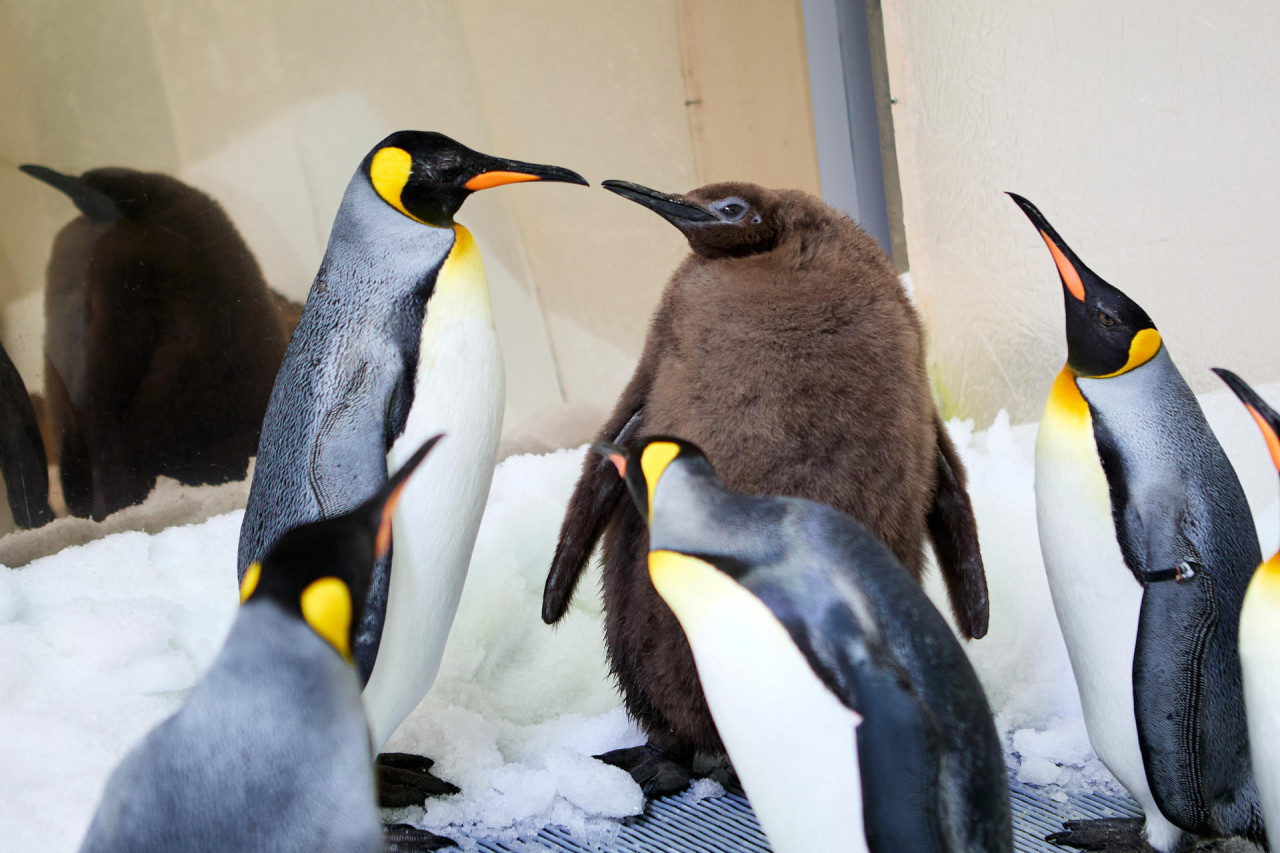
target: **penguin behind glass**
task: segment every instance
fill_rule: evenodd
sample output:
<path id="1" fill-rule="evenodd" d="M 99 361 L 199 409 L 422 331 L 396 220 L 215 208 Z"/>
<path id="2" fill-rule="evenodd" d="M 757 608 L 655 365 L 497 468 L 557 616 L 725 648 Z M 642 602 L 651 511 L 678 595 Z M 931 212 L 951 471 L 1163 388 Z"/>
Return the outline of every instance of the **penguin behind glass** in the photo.
<path id="1" fill-rule="evenodd" d="M 275 301 L 252 254 L 221 207 L 207 195 L 170 176 L 118 168 L 93 169 L 77 178 L 40 166 L 24 165 L 19 169 L 67 194 L 82 214 L 55 237 L 48 268 L 45 301 L 46 390 L 65 500 L 71 514 L 97 519 L 145 499 L 160 474 L 187 485 L 218 484 L 243 478 L 255 450 L 271 384 L 288 340 L 279 323 Z"/>
<path id="2" fill-rule="evenodd" d="M 1271 850 L 1280 850 L 1280 551 L 1258 567 L 1247 589 L 1240 615 L 1239 646 L 1252 759 Z M 1273 465 L 1280 471 L 1280 415 L 1246 383 L 1230 370 L 1213 369 L 1242 401 L 1262 432 Z"/>
<path id="3" fill-rule="evenodd" d="M 390 547 L 392 512 L 408 477 L 431 449 L 434 439 L 428 441 L 382 489 L 352 512 L 297 527 L 281 536 L 260 562 L 250 566 L 241 589 L 242 604 L 224 646 L 206 674 L 191 689 L 181 709 L 145 737 L 112 772 L 80 853 L 195 851 L 382 851 L 381 819 L 375 796 L 369 735 L 352 650 L 357 622 L 365 601 L 374 561 Z"/>
<path id="4" fill-rule="evenodd" d="M 835 850 L 1011 852 L 1011 816 L 1003 755 L 987 701 L 973 668 L 944 620 L 892 553 L 857 521 L 826 506 L 803 499 L 747 496 L 726 489 L 699 448 L 677 438 L 645 437 L 627 446 L 596 445 L 619 470 L 649 531 L 648 570 L 657 591 L 674 612 L 692 647 L 698 676 L 730 758 L 773 849 L 781 853 Z"/>
<path id="5" fill-rule="evenodd" d="M 746 493 L 803 497 L 830 505 L 866 524 L 917 580 L 924 569 L 923 539 L 931 535 L 962 635 L 981 638 L 989 623 L 986 585 L 963 467 L 935 408 L 925 366 L 925 341 L 921 323 L 884 252 L 850 218 L 799 191 L 771 190 L 745 183 L 714 184 L 677 197 L 621 181 L 606 181 L 605 187 L 659 214 L 680 229 L 694 250 L 673 275 L 655 312 L 638 366 L 598 438 L 619 443 L 654 433 L 680 435 L 702 447 L 729 488 Z M 605 630 L 610 661 L 630 712 L 649 736 L 649 745 L 602 757 L 629 770 L 651 795 L 683 787 L 694 753 L 723 751 L 701 693 L 685 636 L 648 579 L 646 529 L 607 464 L 589 453 L 567 510 L 544 593 L 543 619 L 552 624 L 564 616 L 582 570 L 603 534 Z"/>
<path id="6" fill-rule="evenodd" d="M 1080 694 L 1086 725 L 1094 751 L 1143 808 L 1145 820 L 1131 824 L 1126 849 L 1141 850 L 1140 826 L 1150 846 L 1162 852 L 1189 847 L 1196 837 L 1242 836 L 1262 842 L 1262 818 L 1249 755 L 1237 639 L 1241 600 L 1260 555 L 1252 516 L 1237 477 L 1151 319 L 1142 308 L 1086 267 L 1029 200 L 1010 194 L 1045 240 L 1063 283 L 1066 312 L 1067 363 L 1053 384 L 1037 437 L 1035 486 L 1041 546 L 1050 589 Z M 1123 829 L 1116 820 L 1075 822 L 1051 839 L 1070 846 L 1084 846 Z"/>
<path id="7" fill-rule="evenodd" d="M 282 530 L 301 522 L 330 517 L 358 504 L 380 488 L 392 468 L 429 433 L 446 432 L 449 436 L 429 462 L 429 478 L 408 488 L 401 503 L 392 556 L 377 566 L 354 652 L 366 684 L 365 702 L 376 747 L 380 747 L 426 694 L 434 679 L 462 589 L 496 461 L 504 404 L 504 374 L 482 261 L 472 235 L 452 218 L 470 192 L 511 183 L 542 180 L 586 184 L 580 176 L 566 169 L 507 160 L 476 152 L 438 133 L 403 131 L 390 135 L 371 150 L 358 167 L 339 207 L 324 257 L 278 375 L 263 425 L 253 482 L 241 531 L 238 565 L 240 577 Z M 420 804 L 425 793 L 452 789 L 428 778 L 423 790 L 383 804 Z"/>

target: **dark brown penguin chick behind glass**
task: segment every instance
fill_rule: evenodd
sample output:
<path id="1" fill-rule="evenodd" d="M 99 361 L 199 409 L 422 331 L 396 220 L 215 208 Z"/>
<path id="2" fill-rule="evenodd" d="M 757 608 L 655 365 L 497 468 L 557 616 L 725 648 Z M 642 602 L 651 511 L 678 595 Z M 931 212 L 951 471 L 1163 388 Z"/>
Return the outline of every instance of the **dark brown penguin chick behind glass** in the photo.
<path id="1" fill-rule="evenodd" d="M 603 186 L 660 214 L 683 232 L 694 251 L 674 272 L 653 318 L 637 369 L 598 438 L 618 443 L 654 433 L 678 436 L 701 446 L 730 490 L 799 497 L 826 503 L 858 519 L 880 538 L 918 580 L 924 568 L 923 539 L 931 535 L 961 633 L 970 638 L 986 634 L 988 615 L 986 586 L 963 469 L 934 405 L 926 372 L 923 326 L 882 249 L 848 217 L 801 191 L 768 189 L 747 183 L 720 183 L 676 197 L 618 180 Z M 648 577 L 646 527 L 607 461 L 589 452 L 566 514 L 544 593 L 543 620 L 559 621 L 598 539 L 604 534 L 604 592 L 606 648 L 628 708 L 649 736 L 649 745 L 603 756 L 632 773 L 651 795 L 684 786 L 694 753 L 723 753 L 685 637 Z"/>
<path id="2" fill-rule="evenodd" d="M 66 194 L 81 212 L 55 238 L 47 271 L 45 348 L 46 390 L 64 497 L 71 513 L 98 519 L 145 498 L 161 474 L 190 486 L 243 478 L 256 446 L 267 401 L 288 340 L 276 298 L 266 285 L 255 258 L 222 208 L 208 195 L 168 175 L 117 168 L 94 169 L 76 177 L 29 164 L 21 170 Z"/>

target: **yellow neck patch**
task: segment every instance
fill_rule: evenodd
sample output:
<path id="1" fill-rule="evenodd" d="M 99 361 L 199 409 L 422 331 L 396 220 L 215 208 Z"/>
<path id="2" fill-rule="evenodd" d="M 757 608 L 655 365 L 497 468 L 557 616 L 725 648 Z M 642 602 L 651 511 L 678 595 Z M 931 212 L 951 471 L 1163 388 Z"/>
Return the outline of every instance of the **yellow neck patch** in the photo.
<path id="1" fill-rule="evenodd" d="M 370 180 L 376 192 L 390 205 L 406 216 L 418 222 L 424 222 L 409 212 L 402 203 L 402 193 L 409 180 L 412 166 L 412 157 L 406 150 L 396 147 L 385 147 L 376 152 L 370 164 Z"/>
<path id="2" fill-rule="evenodd" d="M 254 561 L 248 567 L 242 579 L 240 587 L 240 604 L 244 604 L 256 589 L 261 576 L 262 566 L 260 562 Z"/>
<path id="3" fill-rule="evenodd" d="M 1091 430 L 1091 414 L 1087 403 L 1075 381 L 1075 374 L 1065 366 L 1057 376 L 1050 391 L 1045 410 L 1045 420 L 1051 420 L 1062 427 L 1075 431 L 1080 429 Z"/>
<path id="4" fill-rule="evenodd" d="M 648 445 L 642 453 L 641 462 L 641 468 L 646 480 L 648 496 L 648 505 L 650 516 L 653 512 L 654 496 L 657 483 L 664 470 L 679 453 L 679 446 L 670 442 L 655 442 Z"/>
<path id="5" fill-rule="evenodd" d="M 353 617 L 353 605 L 350 591 L 344 582 L 334 577 L 324 577 L 309 584 L 300 596 L 300 604 L 303 617 L 316 633 L 338 651 L 349 663 L 353 661 L 350 645 L 350 633 Z"/>
<path id="6" fill-rule="evenodd" d="M 1088 378 L 1106 379 L 1122 375 L 1150 361 L 1159 351 L 1162 345 L 1162 340 L 1158 331 L 1152 328 L 1148 328 L 1140 331 L 1135 335 L 1130 344 L 1128 359 L 1123 367 L 1112 373 Z"/>
<path id="7" fill-rule="evenodd" d="M 703 560 L 669 550 L 656 550 L 649 553 L 648 562 L 650 576 L 655 588 L 677 617 L 686 633 L 691 635 L 696 632 L 708 613 L 719 603 L 745 592 L 737 582 Z"/>
<path id="8" fill-rule="evenodd" d="M 1247 589 L 1245 597 L 1246 601 L 1258 602 L 1269 608 L 1280 608 L 1280 552 L 1259 565 Z"/>

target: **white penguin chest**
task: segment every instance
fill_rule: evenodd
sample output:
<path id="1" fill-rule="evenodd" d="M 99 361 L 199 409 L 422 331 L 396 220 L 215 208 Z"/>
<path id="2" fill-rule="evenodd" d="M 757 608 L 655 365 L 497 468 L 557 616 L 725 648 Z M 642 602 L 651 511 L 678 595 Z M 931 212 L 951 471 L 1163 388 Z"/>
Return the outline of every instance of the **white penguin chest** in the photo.
<path id="1" fill-rule="evenodd" d="M 704 694 L 730 759 L 773 850 L 779 853 L 810 853 L 815 850 L 866 852 L 856 730 L 862 718 L 844 705 L 823 685 L 782 625 L 759 599 L 728 577 L 702 561 L 668 552 L 653 552 L 650 564 L 655 586 L 676 615 L 689 640 Z"/>
<path id="2" fill-rule="evenodd" d="M 1111 772 L 1145 806 L 1153 806 L 1137 738 L 1133 686 L 1133 664 L 1143 590 L 1124 562 L 1113 518 L 1109 486 L 1099 458 L 1089 408 L 1069 372 L 1064 370 L 1054 383 L 1037 438 L 1035 484 L 1040 542 L 1051 594 L 1078 687 L 1091 744 Z"/>
<path id="3" fill-rule="evenodd" d="M 1255 776 L 1271 849 L 1280 849 L 1280 782 L 1280 553 L 1259 567 L 1247 591 L 1241 611 L 1239 641 L 1248 729 Z"/>
<path id="4" fill-rule="evenodd" d="M 458 241 L 439 274 L 423 326 L 413 401 L 402 434 L 388 454 L 388 470 L 395 471 L 426 439 L 441 432 L 444 436 L 405 488 L 394 516 L 392 562 L 386 617 L 377 659 L 364 695 L 375 743 L 380 746 L 419 702 L 433 683 L 460 597 L 496 463 L 505 399 L 504 367 L 491 312 L 482 262 L 471 235 L 458 225 Z"/>

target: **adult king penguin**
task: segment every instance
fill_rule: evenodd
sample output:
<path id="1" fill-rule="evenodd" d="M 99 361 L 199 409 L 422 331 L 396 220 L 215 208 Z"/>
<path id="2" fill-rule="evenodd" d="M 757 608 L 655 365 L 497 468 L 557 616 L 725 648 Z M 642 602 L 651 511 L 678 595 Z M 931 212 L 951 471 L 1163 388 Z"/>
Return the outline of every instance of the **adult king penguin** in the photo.
<path id="1" fill-rule="evenodd" d="M 699 448 L 678 438 L 646 437 L 623 447 L 601 444 L 595 448 L 614 462 L 649 530 L 648 573 L 689 640 L 701 685 L 729 756 L 772 847 L 778 853 L 821 851 L 890 851 L 994 853 L 1013 850 L 1007 778 L 1002 751 L 981 684 L 950 628 L 892 553 L 857 521 L 824 505 L 802 499 L 743 495 L 726 489 Z"/>
<path id="2" fill-rule="evenodd" d="M 1247 589 L 1241 611 L 1239 643 L 1251 753 L 1271 850 L 1280 850 L 1280 551 L 1258 567 Z M 1240 398 L 1261 430 L 1273 464 L 1280 472 L 1280 415 L 1237 375 L 1227 370 L 1215 368 L 1216 372 Z"/>
<path id="3" fill-rule="evenodd" d="M 374 560 L 389 548 L 393 507 L 408 478 L 435 443 L 432 438 L 383 487 L 352 512 L 297 527 L 281 536 L 260 562 L 251 563 L 241 588 L 241 606 L 222 650 L 175 714 L 148 734 L 112 772 L 80 853 L 260 851 L 267 853 L 383 850 L 383 832 L 375 794 L 369 736 L 352 651 L 358 617 L 367 597 Z"/>
<path id="4" fill-rule="evenodd" d="M 354 173 L 338 210 L 327 250 L 276 379 L 262 429 L 255 473 L 240 535 L 239 576 L 289 526 L 343 512 L 374 494 L 394 467 L 428 435 L 444 431 L 448 436 L 428 464 L 429 476 L 407 490 L 401 503 L 391 559 L 379 563 L 354 650 L 365 685 L 365 703 L 375 744 L 380 747 L 424 696 L 434 680 L 460 595 L 492 477 L 504 408 L 504 373 L 482 261 L 472 235 L 452 218 L 471 192 L 505 184 L 540 180 L 587 184 L 578 174 L 558 167 L 517 162 L 480 154 L 436 132 L 402 131 L 390 135 L 371 150 Z M 404 803 L 421 800 L 420 792 L 407 795 Z"/>
<path id="5" fill-rule="evenodd" d="M 638 366 L 598 438 L 619 443 L 648 434 L 679 435 L 703 448 L 729 488 L 746 493 L 801 497 L 829 504 L 863 522 L 917 579 L 924 569 L 923 541 L 931 535 L 962 635 L 981 638 L 988 625 L 987 589 L 962 465 L 936 411 L 925 367 L 925 344 L 921 322 L 885 253 L 851 219 L 800 191 L 772 190 L 746 183 L 713 184 L 679 197 L 620 181 L 606 181 L 604 187 L 663 216 L 685 235 L 693 251 L 674 273 L 656 310 Z M 596 542 L 604 534 L 605 643 L 629 711 L 648 734 L 649 745 L 611 753 L 601 758 L 629 770 L 651 796 L 686 785 L 694 754 L 724 752 L 698 683 L 687 640 L 645 571 L 646 529 L 607 463 L 589 453 L 567 510 L 544 592 L 543 619 L 552 624 L 562 617 Z"/>
<path id="6" fill-rule="evenodd" d="M 1066 310 L 1067 362 L 1052 386 L 1037 438 L 1035 484 L 1040 541 L 1050 589 L 1078 687 L 1091 744 L 1107 767 L 1141 805 L 1146 822 L 1089 821 L 1073 823 L 1050 840 L 1081 847 L 1126 835 L 1105 849 L 1142 849 L 1138 829 L 1158 852 L 1188 848 L 1196 837 L 1242 836 L 1262 841 L 1262 820 L 1249 755 L 1237 645 L 1240 604 L 1260 554 L 1251 514 L 1237 477 L 1152 322 L 1143 309 L 1084 265 L 1032 203 L 1010 194 L 1045 240 L 1062 280 Z"/>

